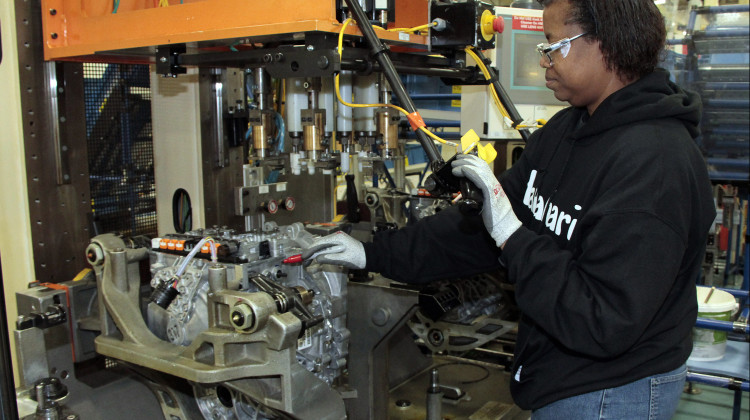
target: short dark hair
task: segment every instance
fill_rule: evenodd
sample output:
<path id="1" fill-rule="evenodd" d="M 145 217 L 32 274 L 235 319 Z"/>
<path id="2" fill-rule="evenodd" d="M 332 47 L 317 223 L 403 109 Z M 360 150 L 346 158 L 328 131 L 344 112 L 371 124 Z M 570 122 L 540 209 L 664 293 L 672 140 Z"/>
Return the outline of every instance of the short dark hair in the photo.
<path id="1" fill-rule="evenodd" d="M 666 37 L 666 30 L 663 16 L 652 0 L 537 0 L 545 7 L 558 1 L 567 1 L 571 6 L 567 23 L 577 24 L 587 33 L 586 38 L 598 40 L 607 67 L 627 79 L 637 79 L 652 72 L 656 66 L 663 51 Z"/>

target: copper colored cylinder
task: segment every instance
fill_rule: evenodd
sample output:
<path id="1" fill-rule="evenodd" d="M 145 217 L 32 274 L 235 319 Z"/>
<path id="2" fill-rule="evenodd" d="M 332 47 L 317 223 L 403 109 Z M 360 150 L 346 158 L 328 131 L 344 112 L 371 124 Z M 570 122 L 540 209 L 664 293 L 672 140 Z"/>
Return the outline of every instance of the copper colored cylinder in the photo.
<path id="1" fill-rule="evenodd" d="M 324 114 L 316 112 L 314 115 L 314 123 L 312 124 L 303 126 L 303 147 L 305 151 L 318 151 L 323 150 L 321 142 L 323 131 L 322 129 L 324 125 Z"/>

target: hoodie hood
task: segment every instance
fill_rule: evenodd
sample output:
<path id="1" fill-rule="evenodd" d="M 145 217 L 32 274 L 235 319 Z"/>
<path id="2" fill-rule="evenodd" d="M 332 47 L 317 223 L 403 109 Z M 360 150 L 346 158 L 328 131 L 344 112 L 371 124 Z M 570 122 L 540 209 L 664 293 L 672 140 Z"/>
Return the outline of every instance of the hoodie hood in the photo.
<path id="1" fill-rule="evenodd" d="M 700 132 L 698 127 L 701 113 L 701 102 L 699 96 L 695 93 L 684 90 L 669 80 L 669 72 L 657 68 L 654 72 L 625 87 L 614 93 L 604 100 L 584 126 L 573 135 L 573 139 L 586 138 L 616 127 L 654 119 L 674 118 L 681 121 L 694 139 Z"/>

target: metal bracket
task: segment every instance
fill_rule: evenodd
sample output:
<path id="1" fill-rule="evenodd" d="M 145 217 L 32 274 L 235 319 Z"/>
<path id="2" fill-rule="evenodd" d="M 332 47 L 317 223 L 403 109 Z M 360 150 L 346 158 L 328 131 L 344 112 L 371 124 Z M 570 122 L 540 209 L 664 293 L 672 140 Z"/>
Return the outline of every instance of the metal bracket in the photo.
<path id="1" fill-rule="evenodd" d="M 165 77 L 177 77 L 177 75 L 186 73 L 187 69 L 180 65 L 180 55 L 186 53 L 186 46 L 183 44 L 177 44 L 173 45 L 169 45 L 161 46 L 156 49 L 156 72 L 163 75 Z"/>

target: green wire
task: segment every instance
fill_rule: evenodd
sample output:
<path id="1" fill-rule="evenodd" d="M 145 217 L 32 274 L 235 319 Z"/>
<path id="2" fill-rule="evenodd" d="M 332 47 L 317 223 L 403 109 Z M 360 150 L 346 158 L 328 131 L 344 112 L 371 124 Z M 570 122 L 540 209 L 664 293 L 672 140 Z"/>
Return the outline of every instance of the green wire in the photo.
<path id="1" fill-rule="evenodd" d="M 119 4 L 120 0 L 113 0 L 113 9 L 112 13 L 114 14 L 117 13 L 118 7 L 119 9 Z"/>

